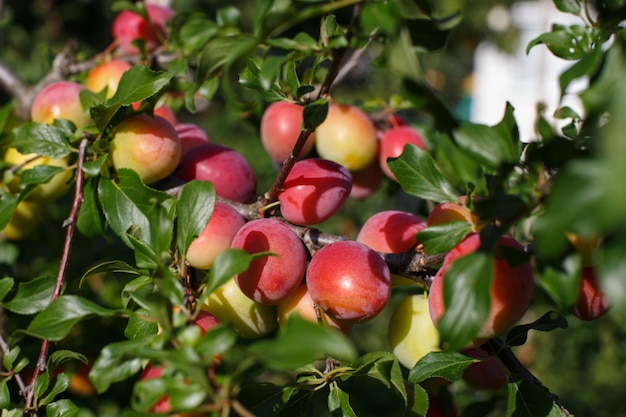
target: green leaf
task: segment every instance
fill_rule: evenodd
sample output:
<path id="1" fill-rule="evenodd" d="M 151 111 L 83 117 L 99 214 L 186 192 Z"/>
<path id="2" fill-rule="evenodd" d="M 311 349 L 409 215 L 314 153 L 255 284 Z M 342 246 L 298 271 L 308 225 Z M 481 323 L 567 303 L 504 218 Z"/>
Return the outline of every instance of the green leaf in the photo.
<path id="1" fill-rule="evenodd" d="M 491 285 L 493 273 L 493 260 L 491 256 L 482 252 L 475 252 L 455 260 L 446 272 L 443 284 L 444 304 L 447 310 L 437 324 L 442 342 L 448 349 L 458 350 L 469 344 L 478 334 L 489 312 L 490 306 L 490 299 L 489 290 Z"/>
<path id="2" fill-rule="evenodd" d="M 520 346 L 526 343 L 529 330 L 547 331 L 551 331 L 559 328 L 564 329 L 568 328 L 568 323 L 565 317 L 555 312 L 550 311 L 535 321 L 531 323 L 516 326 L 510 330 L 506 337 L 505 344 L 509 346 Z"/>
<path id="3" fill-rule="evenodd" d="M 388 66 L 388 70 L 402 78 L 405 78 L 416 82 L 420 79 L 421 71 L 415 48 L 414 48 L 409 30 L 406 27 L 401 29 L 399 35 L 393 39 L 393 44 L 387 50 L 387 54 L 386 61 Z"/>
<path id="4" fill-rule="evenodd" d="M 349 402 L 349 395 L 344 391 L 336 384 L 332 384 L 328 398 L 328 408 L 330 412 L 334 414 L 340 412 L 343 417 L 357 417 Z"/>
<path id="5" fill-rule="evenodd" d="M 177 219 L 176 223 L 177 235 L 177 243 L 178 249 L 182 256 L 185 257 L 188 249 L 193 240 L 204 230 L 212 215 L 215 202 L 215 190 L 212 184 L 206 181 L 198 181 L 194 180 L 184 185 L 179 195 L 177 206 Z"/>
<path id="6" fill-rule="evenodd" d="M 49 403 L 46 407 L 46 415 L 49 417 L 74 417 L 78 415 L 80 410 L 71 400 L 67 399 L 62 399 L 57 401 Z"/>
<path id="7" fill-rule="evenodd" d="M 86 279 L 94 275 L 111 273 L 114 274 L 125 274 L 133 276 L 141 276 L 141 272 L 136 268 L 130 265 L 123 261 L 119 260 L 114 260 L 101 263 L 91 268 L 86 272 L 83 275 L 80 281 L 80 285 L 82 286 Z"/>
<path id="8" fill-rule="evenodd" d="M 521 379 L 508 384 L 508 399 L 506 417 L 565 417 L 556 404 L 552 400 L 549 393 L 546 389 L 541 388 L 525 379 Z"/>
<path id="9" fill-rule="evenodd" d="M 413 383 L 417 384 L 429 378 L 435 377 L 445 379 L 451 382 L 457 381 L 461 379 L 466 368 L 476 360 L 458 352 L 452 352 L 438 351 L 429 353 L 418 361 L 416 365 L 411 369 L 408 376 L 408 380 Z"/>
<path id="10" fill-rule="evenodd" d="M 10 277 L 5 277 L 0 279 L 0 305 L 3 305 L 2 302 L 11 289 L 13 288 L 14 284 L 14 279 Z"/>
<path id="11" fill-rule="evenodd" d="M 11 348 L 5 352 L 4 353 L 2 357 L 2 363 L 5 369 L 10 370 L 13 368 L 13 365 L 18 357 L 22 349 L 18 346 L 16 346 Z"/>
<path id="12" fill-rule="evenodd" d="M 416 110 L 421 110 L 433 116 L 434 126 L 439 132 L 451 133 L 459 124 L 455 117 L 445 103 L 439 93 L 423 81 L 418 81 L 408 78 L 403 80 L 401 93 L 403 97 L 413 104 Z"/>
<path id="13" fill-rule="evenodd" d="M 414 145 L 409 144 L 404 147 L 403 152 L 398 159 L 391 160 L 387 163 L 404 190 L 411 195 L 435 202 L 440 202 L 447 201 L 454 202 L 458 201 L 458 196 L 452 186 L 445 178 L 429 153 Z"/>
<path id="14" fill-rule="evenodd" d="M 462 124 L 454 133 L 454 137 L 457 144 L 477 161 L 482 164 L 492 169 L 498 169 L 503 164 L 512 164 L 517 162 L 519 158 L 521 149 L 517 136 L 517 126 L 513 114 L 513 109 L 509 104 L 507 106 L 503 120 L 495 126 L 489 126 L 467 122 Z"/>
<path id="15" fill-rule="evenodd" d="M 3 377 L 5 378 L 0 379 L 0 409 L 8 409 L 11 405 L 11 398 L 10 391 L 7 384 L 13 378 L 7 377 Z"/>
<path id="16" fill-rule="evenodd" d="M 13 145 L 21 154 L 29 154 L 33 153 L 54 158 L 64 158 L 74 151 L 68 140 L 67 136 L 54 126 L 49 124 L 28 122 L 14 129 Z"/>
<path id="17" fill-rule="evenodd" d="M 578 16 L 580 16 L 582 10 L 580 0 L 554 0 L 555 5 L 558 10 L 563 12 L 572 14 Z"/>
<path id="18" fill-rule="evenodd" d="M 257 45 L 258 39 L 252 36 L 245 34 L 238 34 L 233 36 L 223 37 L 216 37 L 206 44 L 201 54 L 198 71 L 197 70 L 198 81 L 203 81 L 208 78 L 216 75 L 220 68 L 237 60 L 244 56 L 247 56 Z"/>
<path id="19" fill-rule="evenodd" d="M 132 248 L 127 232 L 134 226 L 140 231 L 138 239 L 150 246 L 152 242 L 150 234 L 151 228 L 149 215 L 150 209 L 156 205 L 161 204 L 172 197 L 162 192 L 147 187 L 141 180 L 135 171 L 128 169 L 119 169 L 118 174 L 118 182 L 102 177 L 99 183 L 98 193 L 105 216 L 110 227 L 122 241 Z"/>
<path id="20" fill-rule="evenodd" d="M 267 256 L 267 253 L 249 254 L 244 249 L 230 249 L 220 253 L 214 261 L 208 275 L 208 281 L 205 290 L 200 299 L 203 303 L 210 294 L 237 274 L 246 271 L 249 267 L 250 263 L 257 257 L 262 256 Z"/>
<path id="21" fill-rule="evenodd" d="M 329 103 L 327 99 L 323 98 L 307 104 L 303 110 L 303 130 L 313 131 L 325 120 L 328 113 Z"/>
<path id="22" fill-rule="evenodd" d="M 69 376 L 64 373 L 60 373 L 54 378 L 54 382 L 51 388 L 47 389 L 47 394 L 39 399 L 38 402 L 41 405 L 45 405 L 53 401 L 56 396 L 67 390 L 69 383 Z"/>
<path id="23" fill-rule="evenodd" d="M 104 220 L 102 212 L 98 203 L 97 194 L 97 178 L 89 179 L 84 183 L 83 194 L 83 201 L 81 205 L 76 226 L 81 233 L 89 237 L 100 236 L 104 230 Z"/>
<path id="24" fill-rule="evenodd" d="M 579 60 L 564 71 L 563 71 L 559 77 L 559 82 L 561 95 L 565 94 L 570 84 L 575 80 L 585 76 L 592 77 L 603 63 L 603 50 L 601 41 L 597 43 L 591 53 L 587 53 Z"/>
<path id="25" fill-rule="evenodd" d="M 217 24 L 201 13 L 195 13 L 190 15 L 180 28 L 177 34 L 177 40 L 182 43 L 182 46 L 185 52 L 189 53 L 201 50 L 203 46 L 212 39 L 219 33 Z"/>
<path id="26" fill-rule="evenodd" d="M 3 307 L 15 313 L 27 315 L 38 313 L 47 307 L 53 292 L 55 284 L 55 276 L 42 276 L 29 281 L 23 282 L 19 284 L 15 295 L 11 300 L 2 303 Z"/>
<path id="27" fill-rule="evenodd" d="M 64 295 L 53 301 L 45 310 L 42 310 L 32 321 L 24 332 L 32 336 L 43 339 L 48 339 L 54 341 L 63 339 L 72 330 L 73 326 L 82 320 L 94 316 L 111 316 L 119 313 L 122 311 L 113 310 L 102 307 L 84 298 L 74 295 Z"/>
<path id="28" fill-rule="evenodd" d="M 355 347 L 346 336 L 337 331 L 306 320 L 296 314 L 291 316 L 285 326 L 281 328 L 275 339 L 258 341 L 250 346 L 250 352 L 260 357 L 268 366 L 285 369 L 295 369 L 315 360 L 329 356 L 341 360 L 352 361 L 357 355 Z"/>
<path id="29" fill-rule="evenodd" d="M 162 71 L 153 71 L 148 66 L 136 65 L 125 71 L 120 79 L 116 92 L 106 103 L 107 106 L 120 104 L 124 106 L 128 106 L 136 102 L 140 102 L 158 94 L 169 84 L 173 74 Z"/>
<path id="30" fill-rule="evenodd" d="M 48 359 L 47 363 L 47 367 L 48 371 L 52 371 L 62 364 L 68 361 L 73 360 L 77 360 L 85 364 L 88 364 L 88 359 L 84 354 L 64 349 L 53 352 Z"/>
<path id="31" fill-rule="evenodd" d="M 237 335 L 232 326 L 225 324 L 220 324 L 207 332 L 197 344 L 194 348 L 205 358 L 212 360 L 218 355 L 224 354 L 234 347 L 237 341 Z"/>
<path id="32" fill-rule="evenodd" d="M 48 183 L 56 175 L 65 169 L 57 166 L 47 165 L 39 165 L 34 167 L 20 172 L 20 185 L 24 187 L 31 185 L 35 185 Z"/>
<path id="33" fill-rule="evenodd" d="M 413 392 L 410 404 L 410 411 L 418 416 L 426 416 L 429 405 L 429 399 L 427 391 L 419 384 L 413 384 L 412 388 Z"/>
<path id="34" fill-rule="evenodd" d="M 543 268 L 540 262 L 539 269 L 540 273 L 539 278 L 542 286 L 563 312 L 574 306 L 578 298 L 580 278 L 581 276 L 581 261 L 579 255 L 574 255 L 568 257 L 558 265 L 552 265 L 548 264 Z"/>
<path id="35" fill-rule="evenodd" d="M 9 223 L 17 205 L 21 198 L 17 195 L 9 194 L 5 193 L 0 190 L 0 230 L 4 229 Z"/>
<path id="36" fill-rule="evenodd" d="M 149 345 L 153 339 L 152 337 L 112 343 L 106 346 L 102 349 L 99 356 L 94 363 L 89 374 L 90 381 L 99 394 L 106 391 L 112 383 L 123 381 L 129 378 L 135 374 L 141 369 L 142 361 L 136 354 L 139 349 Z"/>
<path id="37" fill-rule="evenodd" d="M 157 334 L 158 330 L 158 326 L 156 322 L 148 319 L 150 316 L 149 311 L 143 309 L 139 309 L 130 315 L 128 323 L 124 331 L 124 335 L 129 339 L 136 339 L 146 337 Z"/>
<path id="38" fill-rule="evenodd" d="M 459 243 L 466 235 L 472 231 L 473 225 L 466 221 L 454 221 L 423 228 L 417 235 L 417 240 L 424 245 L 424 251 L 428 254 L 434 254 L 447 252 Z"/>

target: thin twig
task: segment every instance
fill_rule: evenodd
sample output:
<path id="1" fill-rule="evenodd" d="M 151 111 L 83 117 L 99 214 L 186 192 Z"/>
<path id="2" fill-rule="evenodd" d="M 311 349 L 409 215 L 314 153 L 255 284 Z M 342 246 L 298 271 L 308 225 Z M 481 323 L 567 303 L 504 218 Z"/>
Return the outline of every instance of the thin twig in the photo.
<path id="1" fill-rule="evenodd" d="M 62 289 L 65 283 L 70 254 L 71 252 L 78 214 L 83 201 L 83 192 L 85 175 L 82 169 L 85 161 L 89 139 L 85 138 L 80 143 L 76 172 L 76 187 L 72 206 L 69 217 L 65 221 L 63 226 L 67 227 L 66 234 L 61 261 L 53 292 L 50 298 L 50 304 L 60 297 Z M 41 372 L 45 371 L 47 358 L 50 344 L 49 339 L 43 339 L 40 351 L 36 366 L 30 383 L 26 391 L 26 398 L 25 409 L 28 410 L 33 406 L 34 396 L 34 385 L 37 378 Z"/>

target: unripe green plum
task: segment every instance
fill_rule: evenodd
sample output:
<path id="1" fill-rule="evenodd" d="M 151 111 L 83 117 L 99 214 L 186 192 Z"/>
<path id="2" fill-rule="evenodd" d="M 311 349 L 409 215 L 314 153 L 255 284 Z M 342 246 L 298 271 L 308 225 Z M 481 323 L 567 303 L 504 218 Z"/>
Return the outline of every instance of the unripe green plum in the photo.
<path id="1" fill-rule="evenodd" d="M 113 97 L 116 91 L 120 80 L 122 76 L 127 70 L 131 68 L 131 64 L 121 59 L 111 59 L 97 65 L 89 71 L 88 75 L 85 81 L 86 88 L 95 93 L 98 93 L 102 91 L 106 88 L 106 99 Z"/>
<path id="2" fill-rule="evenodd" d="M 428 353 L 439 350 L 439 334 L 430 317 L 427 297 L 422 294 L 408 296 L 400 301 L 394 310 L 390 319 L 388 331 L 388 335 L 389 341 L 392 351 L 400 363 L 409 369 L 412 369 L 418 361 Z"/>
<path id="3" fill-rule="evenodd" d="M 187 252 L 187 260 L 192 267 L 200 269 L 209 269 L 217 255 L 229 248 L 235 235 L 240 228 L 245 224 L 245 220 L 237 210 L 227 204 L 217 201 L 210 219 L 206 226 L 196 239 L 193 240 Z"/>
<path id="4" fill-rule="evenodd" d="M 202 308 L 217 317 L 220 322 L 225 323 L 229 323 L 241 337 L 250 339 L 259 338 L 267 335 L 273 331 L 277 325 L 277 318 L 276 307 L 261 304 L 254 301 L 243 293 L 233 278 L 224 284 L 211 293 Z"/>
<path id="5" fill-rule="evenodd" d="M 386 176 L 395 181 L 398 181 L 388 165 L 388 159 L 399 157 L 403 152 L 405 145 L 410 144 L 417 146 L 424 150 L 427 150 L 426 145 L 421 135 L 416 130 L 409 126 L 405 125 L 392 128 L 386 131 L 381 135 L 379 155 L 379 164 Z"/>
<path id="6" fill-rule="evenodd" d="M 31 119 L 33 122 L 49 124 L 53 123 L 55 119 L 65 119 L 71 121 L 78 128 L 82 128 L 91 124 L 92 120 L 87 112 L 81 105 L 79 94 L 82 90 L 87 89 L 83 85 L 69 81 L 58 81 L 50 84 L 41 90 L 35 97 L 31 106 Z"/>
<path id="7" fill-rule="evenodd" d="M 260 136 L 264 148 L 272 160 L 277 166 L 281 165 L 283 161 L 289 157 L 294 146 L 301 132 L 303 120 L 303 107 L 295 103 L 284 101 L 271 103 L 265 110 L 262 116 L 260 124 Z M 309 154 L 314 145 L 314 137 L 312 134 L 307 140 L 299 156 L 301 158 Z"/>
<path id="8" fill-rule="evenodd" d="M 316 149 L 320 157 L 337 162 L 351 171 L 357 171 L 366 167 L 376 159 L 379 145 L 375 127 L 367 115 L 356 106 L 343 104 L 330 104 L 326 120 L 315 129 L 315 141 Z"/>
<path id="9" fill-rule="evenodd" d="M 145 6 L 150 22 L 141 15 L 129 10 L 123 10 L 115 17 L 112 26 L 112 34 L 117 46 L 123 53 L 130 54 L 137 54 L 141 51 L 133 44 L 133 40 L 144 40 L 147 51 L 151 52 L 163 43 L 167 34 L 167 23 L 174 17 L 175 13 L 170 7 L 161 6 L 156 4 L 146 3 Z"/>
<path id="10" fill-rule="evenodd" d="M 312 258 L 309 264 L 306 275 L 306 284 L 312 299 L 326 314 L 335 319 L 355 323 L 363 322 L 374 318 L 386 305 L 390 296 L 391 285 L 389 268 L 382 258 L 374 251 L 361 242 L 347 241 L 337 241 L 329 244 L 320 249 Z"/>
<path id="11" fill-rule="evenodd" d="M 283 189 L 278 195 L 281 213 L 285 219 L 294 224 L 301 225 L 312 225 L 320 223 L 329 219 L 341 209 L 349 196 L 352 185 L 352 177 L 349 171 L 335 162 L 319 158 L 310 158 L 296 162 L 285 179 Z"/>
<path id="12" fill-rule="evenodd" d="M 147 185 L 165 178 L 174 172 L 181 159 L 181 144 L 175 129 L 169 122 L 158 116 L 152 117 L 146 114 L 141 114 L 125 119 L 114 130 L 111 143 L 110 154 L 113 165 L 116 169 L 127 168 L 134 170 Z"/>
<path id="13" fill-rule="evenodd" d="M 41 216 L 41 203 L 32 201 L 22 200 L 17 205 L 11 216 L 9 223 L 0 232 L 0 236 L 11 241 L 17 241 L 25 239 L 33 233 L 37 226 Z"/>
<path id="14" fill-rule="evenodd" d="M 304 276 L 307 259 L 307 254 L 301 239 L 284 223 L 278 220 L 265 218 L 250 221 L 240 228 L 234 236 L 231 247 L 242 249 L 251 254 L 267 252 L 272 252 L 274 255 L 267 255 L 256 258 L 250 264 L 247 270 L 236 275 L 235 279 L 244 294 L 255 301 L 264 304 L 273 305 L 280 304 L 296 291 Z"/>
<path id="15" fill-rule="evenodd" d="M 533 272 L 530 262 L 526 261 L 519 265 L 512 266 L 499 253 L 497 248 L 493 262 L 494 273 L 490 289 L 491 306 L 488 315 L 477 336 L 477 340 L 487 339 L 501 334 L 517 323 L 527 311 L 532 298 L 534 287 Z M 476 251 L 480 246 L 480 236 L 474 233 L 469 235 L 449 252 L 444 259 L 443 265 L 437 273 L 430 288 L 429 303 L 429 310 L 434 323 L 438 323 L 445 311 L 443 289 L 443 282 L 446 276 L 446 272 L 457 259 Z M 502 236 L 498 241 L 498 248 L 505 246 L 510 250 L 524 251 L 522 245 L 510 236 Z"/>
<path id="16" fill-rule="evenodd" d="M 56 200 L 67 192 L 71 188 L 73 184 L 71 180 L 73 173 L 72 169 L 69 169 L 67 159 L 63 158 L 53 158 L 46 156 L 37 156 L 37 154 L 21 154 L 15 147 L 9 147 L 4 156 L 4 161 L 15 166 L 24 164 L 21 169 L 15 176 L 9 186 L 13 192 L 19 192 L 19 173 L 25 170 L 32 169 L 40 165 L 50 166 L 63 168 L 63 170 L 54 175 L 47 183 L 37 185 L 27 196 L 27 200 L 44 202 Z"/>

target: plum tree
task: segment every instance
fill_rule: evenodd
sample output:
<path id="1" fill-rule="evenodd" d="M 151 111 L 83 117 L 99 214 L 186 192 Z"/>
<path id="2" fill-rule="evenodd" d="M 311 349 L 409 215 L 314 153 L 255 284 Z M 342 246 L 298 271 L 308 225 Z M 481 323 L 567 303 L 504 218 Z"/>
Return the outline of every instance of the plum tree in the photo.
<path id="1" fill-rule="evenodd" d="M 232 241 L 231 247 L 243 249 L 251 254 L 266 254 L 251 262 L 247 270 L 235 276 L 235 280 L 244 294 L 253 300 L 262 304 L 275 305 L 284 302 L 298 287 L 304 277 L 307 259 L 305 248 L 297 235 L 286 225 L 278 220 L 270 219 L 257 219 L 247 223 L 238 230 Z"/>
<path id="2" fill-rule="evenodd" d="M 295 103 L 284 101 L 278 101 L 270 104 L 265 110 L 260 122 L 260 137 L 265 150 L 276 165 L 279 166 L 290 154 L 299 136 L 303 126 L 303 107 Z M 310 135 L 299 157 L 304 157 L 309 154 L 314 146 L 314 136 Z"/>
<path id="3" fill-rule="evenodd" d="M 315 147 L 320 157 L 339 163 L 351 171 L 357 171 L 366 167 L 374 161 L 378 154 L 378 141 L 375 127 L 369 117 L 356 106 L 343 104 L 330 104 L 328 114 L 322 124 L 315 130 Z"/>
<path id="4" fill-rule="evenodd" d="M 218 196 L 237 202 L 249 202 L 255 197 L 257 186 L 257 177 L 247 160 L 238 152 L 224 145 L 211 143 L 194 148 L 194 152 L 183 155 L 179 167 L 176 171 L 176 175 L 184 181 L 190 181 L 194 179 L 204 181 L 210 181 L 213 185 Z"/>
<path id="5" fill-rule="evenodd" d="M 68 81 L 58 81 L 50 84 L 43 88 L 35 97 L 32 104 L 30 113 L 32 121 L 40 123 L 52 124 L 55 119 L 63 119 L 71 121 L 78 128 L 82 128 L 87 126 L 92 123 L 90 116 L 82 106 L 79 95 L 81 91 L 87 88 L 79 83 Z"/>
<path id="6" fill-rule="evenodd" d="M 375 317 L 386 305 L 389 299 L 391 286 L 389 268 L 379 255 L 364 244 L 352 241 L 338 241 L 325 246 L 316 253 L 311 260 L 306 273 L 306 284 L 312 299 L 326 314 L 335 319 L 355 323 L 367 321 Z"/>
<path id="7" fill-rule="evenodd" d="M 532 299 L 534 287 L 534 277 L 532 267 L 528 260 L 518 265 L 514 265 L 501 255 L 497 254 L 493 260 L 494 272 L 490 287 L 490 311 L 477 336 L 480 340 L 500 335 L 519 321 L 526 312 Z M 445 311 L 443 288 L 446 272 L 456 260 L 479 249 L 481 244 L 480 235 L 476 234 L 470 234 L 447 254 L 441 267 L 437 273 L 430 288 L 429 299 L 429 309 L 432 320 L 436 323 L 440 320 Z M 523 249 L 520 243 L 508 236 L 502 236 L 498 241 L 498 250 L 505 248 L 521 252 Z"/>
<path id="8" fill-rule="evenodd" d="M 284 182 L 284 188 L 278 195 L 281 213 L 285 219 L 294 224 L 301 225 L 315 225 L 329 219 L 341 209 L 350 194 L 352 183 L 352 176 L 349 171 L 342 166 L 332 161 L 318 158 L 309 158 L 295 163 Z"/>
<path id="9" fill-rule="evenodd" d="M 145 114 L 139 114 L 123 121 L 116 127 L 112 135 L 110 154 L 113 166 L 117 169 L 128 168 L 134 170 L 147 185 L 167 177 L 175 171 L 181 159 L 181 144 L 175 129 L 168 121 L 158 116 L 152 117 Z"/>

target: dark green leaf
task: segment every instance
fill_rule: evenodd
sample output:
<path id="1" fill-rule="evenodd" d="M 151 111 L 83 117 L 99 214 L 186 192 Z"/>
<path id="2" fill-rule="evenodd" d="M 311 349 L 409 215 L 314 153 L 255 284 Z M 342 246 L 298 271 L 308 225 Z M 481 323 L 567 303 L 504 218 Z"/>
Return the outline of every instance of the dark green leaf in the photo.
<path id="1" fill-rule="evenodd" d="M 215 202 L 215 190 L 212 184 L 206 181 L 196 181 L 194 180 L 184 185 L 179 195 L 177 206 L 177 219 L 176 224 L 177 228 L 177 243 L 178 249 L 182 256 L 186 256 L 187 251 L 192 241 L 204 230 L 212 215 Z"/>
<path id="2" fill-rule="evenodd" d="M 85 355 L 81 353 L 68 350 L 59 350 L 52 353 L 48 359 L 47 366 L 48 371 L 51 371 L 55 369 L 60 365 L 70 360 L 77 360 L 86 364 L 88 363 L 88 359 Z"/>
<path id="3" fill-rule="evenodd" d="M 489 312 L 490 306 L 490 299 L 489 290 L 491 285 L 493 273 L 493 258 L 487 254 L 482 252 L 473 252 L 454 261 L 444 276 L 443 284 L 444 304 L 447 310 L 437 324 L 442 342 L 449 349 L 458 350 L 469 344 L 478 334 Z"/>
<path id="4" fill-rule="evenodd" d="M 4 353 L 2 357 L 2 363 L 5 369 L 10 370 L 13 368 L 13 365 L 18 357 L 22 349 L 18 346 L 16 346 L 11 348 L 5 352 Z"/>
<path id="5" fill-rule="evenodd" d="M 203 355 L 203 357 L 211 359 L 218 355 L 226 353 L 229 350 L 233 348 L 237 341 L 237 335 L 231 326 L 224 324 L 222 324 L 208 331 L 202 338 L 194 348 Z"/>
<path id="6" fill-rule="evenodd" d="M 200 64 L 198 71 L 198 81 L 204 81 L 204 79 L 214 76 L 218 70 L 227 64 L 239 59 L 243 56 L 247 56 L 256 46 L 258 41 L 254 36 L 242 34 L 232 36 L 215 38 L 206 44 L 201 55 Z"/>
<path id="7" fill-rule="evenodd" d="M 129 169 L 119 169 L 118 174 L 118 182 L 102 177 L 99 183 L 98 193 L 107 222 L 116 235 L 130 247 L 132 246 L 127 233 L 133 226 L 139 229 L 139 239 L 148 245 L 152 244 L 150 233 L 151 229 L 148 214 L 151 208 L 158 204 L 161 204 L 172 197 L 164 193 L 152 189 L 144 185 L 137 173 Z"/>
<path id="8" fill-rule="evenodd" d="M 454 137 L 457 144 L 477 161 L 482 164 L 492 169 L 497 169 L 503 164 L 510 164 L 518 161 L 520 154 L 520 144 L 517 138 L 517 128 L 513 114 L 513 109 L 509 104 L 507 106 L 503 120 L 495 126 L 489 126 L 467 122 L 462 124 L 454 133 Z"/>
<path id="9" fill-rule="evenodd" d="M 238 273 L 242 272 L 247 270 L 252 260 L 259 256 L 268 256 L 265 253 L 252 255 L 248 254 L 245 250 L 239 249 L 230 249 L 219 254 L 214 261 L 208 275 L 208 280 L 206 288 L 201 297 L 201 300 L 205 300 L 212 292 L 221 286 Z"/>
<path id="10" fill-rule="evenodd" d="M 14 279 L 9 277 L 5 277 L 0 279 L 0 304 L 4 299 L 11 289 L 13 288 L 14 284 Z"/>
<path id="11" fill-rule="evenodd" d="M 71 400 L 67 399 L 63 399 L 50 403 L 46 407 L 46 415 L 49 417 L 74 417 L 79 414 L 80 410 Z"/>
<path id="12" fill-rule="evenodd" d="M 115 274 L 125 274 L 133 276 L 137 276 L 141 275 L 140 271 L 136 268 L 130 265 L 123 261 L 119 260 L 115 260 L 113 261 L 108 261 L 95 266 L 89 269 L 82 277 L 80 283 L 82 287 L 82 285 L 86 279 L 93 275 L 110 273 Z"/>
<path id="13" fill-rule="evenodd" d="M 112 383 L 123 381 L 135 374 L 141 369 L 142 361 L 136 354 L 139 349 L 148 345 L 152 340 L 152 338 L 137 339 L 113 343 L 108 345 L 103 348 L 99 356 L 94 363 L 89 375 L 90 381 L 99 394 L 106 391 Z"/>
<path id="14" fill-rule="evenodd" d="M 65 391 L 66 391 L 69 385 L 69 376 L 64 373 L 59 373 L 54 379 L 53 385 L 46 390 L 47 394 L 38 400 L 39 405 L 45 405 L 53 401 L 56 396 Z"/>
<path id="15" fill-rule="evenodd" d="M 484 199 L 477 199 L 474 203 L 475 212 L 481 221 L 487 221 L 496 220 L 509 221 L 513 220 L 529 211 L 525 202 L 518 195 L 504 194 L 496 194 Z"/>
<path id="16" fill-rule="evenodd" d="M 5 377 L 5 378 L 0 379 L 0 408 L 5 410 L 10 408 L 11 404 L 11 398 L 10 391 L 7 384 L 11 381 L 12 378 Z"/>
<path id="17" fill-rule="evenodd" d="M 120 104 L 124 106 L 128 106 L 136 102 L 140 102 L 153 96 L 161 92 L 167 86 L 173 75 L 169 73 L 161 71 L 154 71 L 146 66 L 136 65 L 125 71 L 120 80 L 115 95 L 106 102 L 107 106 Z"/>
<path id="18" fill-rule="evenodd" d="M 433 116 L 435 128 L 441 132 L 450 133 L 458 126 L 458 122 L 437 91 L 424 82 L 407 79 L 403 80 L 402 89 L 403 96 L 415 106 L 415 108 L 423 111 Z"/>
<path id="19" fill-rule="evenodd" d="M 55 284 L 55 276 L 42 276 L 29 281 L 23 282 L 18 285 L 17 293 L 11 300 L 2 303 L 3 307 L 13 312 L 20 314 L 34 314 L 41 311 L 47 307 L 53 292 Z"/>
<path id="20" fill-rule="evenodd" d="M 52 158 L 63 158 L 69 155 L 74 150 L 70 144 L 67 137 L 58 129 L 52 125 L 31 122 L 27 122 L 14 130 L 13 145 L 19 152 L 26 155 L 33 153 L 40 155 L 48 156 Z"/>
<path id="21" fill-rule="evenodd" d="M 449 251 L 461 241 L 468 233 L 472 231 L 473 225 L 465 221 L 454 221 L 423 228 L 417 235 L 417 240 L 424 245 L 424 251 L 428 254 L 444 253 Z"/>
<path id="22" fill-rule="evenodd" d="M 416 82 L 420 79 L 421 71 L 417 56 L 408 28 L 405 27 L 400 30 L 400 34 L 393 39 L 393 44 L 387 50 L 387 55 L 386 60 L 388 64 L 388 70 L 403 78 Z"/>
<path id="23" fill-rule="evenodd" d="M 179 31 L 177 38 L 183 45 L 184 50 L 189 53 L 199 50 L 218 34 L 218 28 L 216 23 L 200 13 L 196 13 L 189 17 L 182 26 Z"/>
<path id="24" fill-rule="evenodd" d="M 290 317 L 285 326 L 281 328 L 277 337 L 272 340 L 265 340 L 254 343 L 250 348 L 251 352 L 259 356 L 269 366 L 286 369 L 295 369 L 313 361 L 328 356 L 341 360 L 353 360 L 357 356 L 355 347 L 343 334 L 335 330 L 303 319 L 296 314 Z"/>
<path id="25" fill-rule="evenodd" d="M 329 103 L 327 99 L 320 99 L 306 105 L 303 110 L 303 130 L 313 131 L 325 120 L 328 113 L 328 109 Z"/>
<path id="26" fill-rule="evenodd" d="M 550 397 L 550 393 L 525 379 L 521 379 L 508 384 L 508 399 L 506 417 L 564 417 L 564 415 Z"/>
<path id="27" fill-rule="evenodd" d="M 413 394 L 410 403 L 410 411 L 417 416 L 426 416 L 427 411 L 429 406 L 429 399 L 428 394 L 422 386 L 418 384 L 413 384 L 412 388 Z"/>
<path id="28" fill-rule="evenodd" d="M 0 230 L 4 229 L 10 221 L 14 211 L 19 201 L 19 195 L 7 194 L 0 191 Z"/>
<path id="29" fill-rule="evenodd" d="M 558 265 L 546 265 L 545 268 L 539 268 L 539 279 L 544 289 L 562 311 L 570 309 L 576 302 L 578 298 L 580 278 L 581 276 L 581 264 L 579 255 L 574 255 L 567 258 Z"/>
<path id="30" fill-rule="evenodd" d="M 394 174 L 405 191 L 411 195 L 435 202 L 440 202 L 447 201 L 454 202 L 458 201 L 458 196 L 452 186 L 445 178 L 429 153 L 414 145 L 408 145 L 404 146 L 404 151 L 398 159 L 388 161 L 389 167 Z"/>
<path id="31" fill-rule="evenodd" d="M 120 311 L 112 310 L 99 306 L 93 302 L 81 297 L 73 295 L 64 295 L 53 301 L 44 311 L 43 309 L 33 320 L 24 332 L 32 336 L 55 341 L 63 339 L 70 332 L 74 325 L 82 320 L 92 316 L 111 316 L 120 313 Z"/>
<path id="32" fill-rule="evenodd" d="M 331 386 L 330 392 L 328 398 L 328 408 L 330 412 L 334 414 L 339 413 L 343 417 L 357 417 L 349 402 L 349 395 L 338 386 L 335 384 Z"/>
<path id="33" fill-rule="evenodd" d="M 137 339 L 157 334 L 158 326 L 154 320 L 148 320 L 151 318 L 149 312 L 144 309 L 139 309 L 130 315 L 128 323 L 124 331 L 124 335 L 129 339 Z"/>
<path id="34" fill-rule="evenodd" d="M 419 360 L 415 366 L 409 371 L 408 380 L 413 383 L 417 384 L 429 378 L 435 377 L 445 379 L 451 382 L 459 381 L 463 375 L 465 369 L 475 361 L 474 359 L 457 352 L 447 352 L 442 351 L 438 352 L 431 352 Z"/>
<path id="35" fill-rule="evenodd" d="M 580 17 L 581 11 L 581 5 L 580 0 L 554 0 L 554 3 L 557 9 L 563 12 L 573 14 Z"/>
<path id="36" fill-rule="evenodd" d="M 104 220 L 102 212 L 98 203 L 97 194 L 97 178 L 87 180 L 84 184 L 83 193 L 83 201 L 81 205 L 76 226 L 82 234 L 91 237 L 98 236 L 102 234 L 104 230 Z"/>
<path id="37" fill-rule="evenodd" d="M 594 76 L 599 67 L 602 65 L 603 57 L 603 52 L 602 45 L 599 41 L 591 53 L 586 54 L 577 62 L 572 65 L 566 70 L 562 72 L 559 78 L 559 83 L 562 96 L 566 93 L 569 86 L 573 81 L 582 77 L 590 77 Z"/>
<path id="38" fill-rule="evenodd" d="M 524 325 L 519 325 L 511 329 L 507 335 L 505 344 L 509 346 L 519 346 L 524 344 L 527 340 L 528 332 L 531 330 L 546 331 L 551 331 L 560 328 L 565 330 L 568 326 L 567 320 L 561 315 L 555 312 L 550 311 L 535 321 Z"/>

